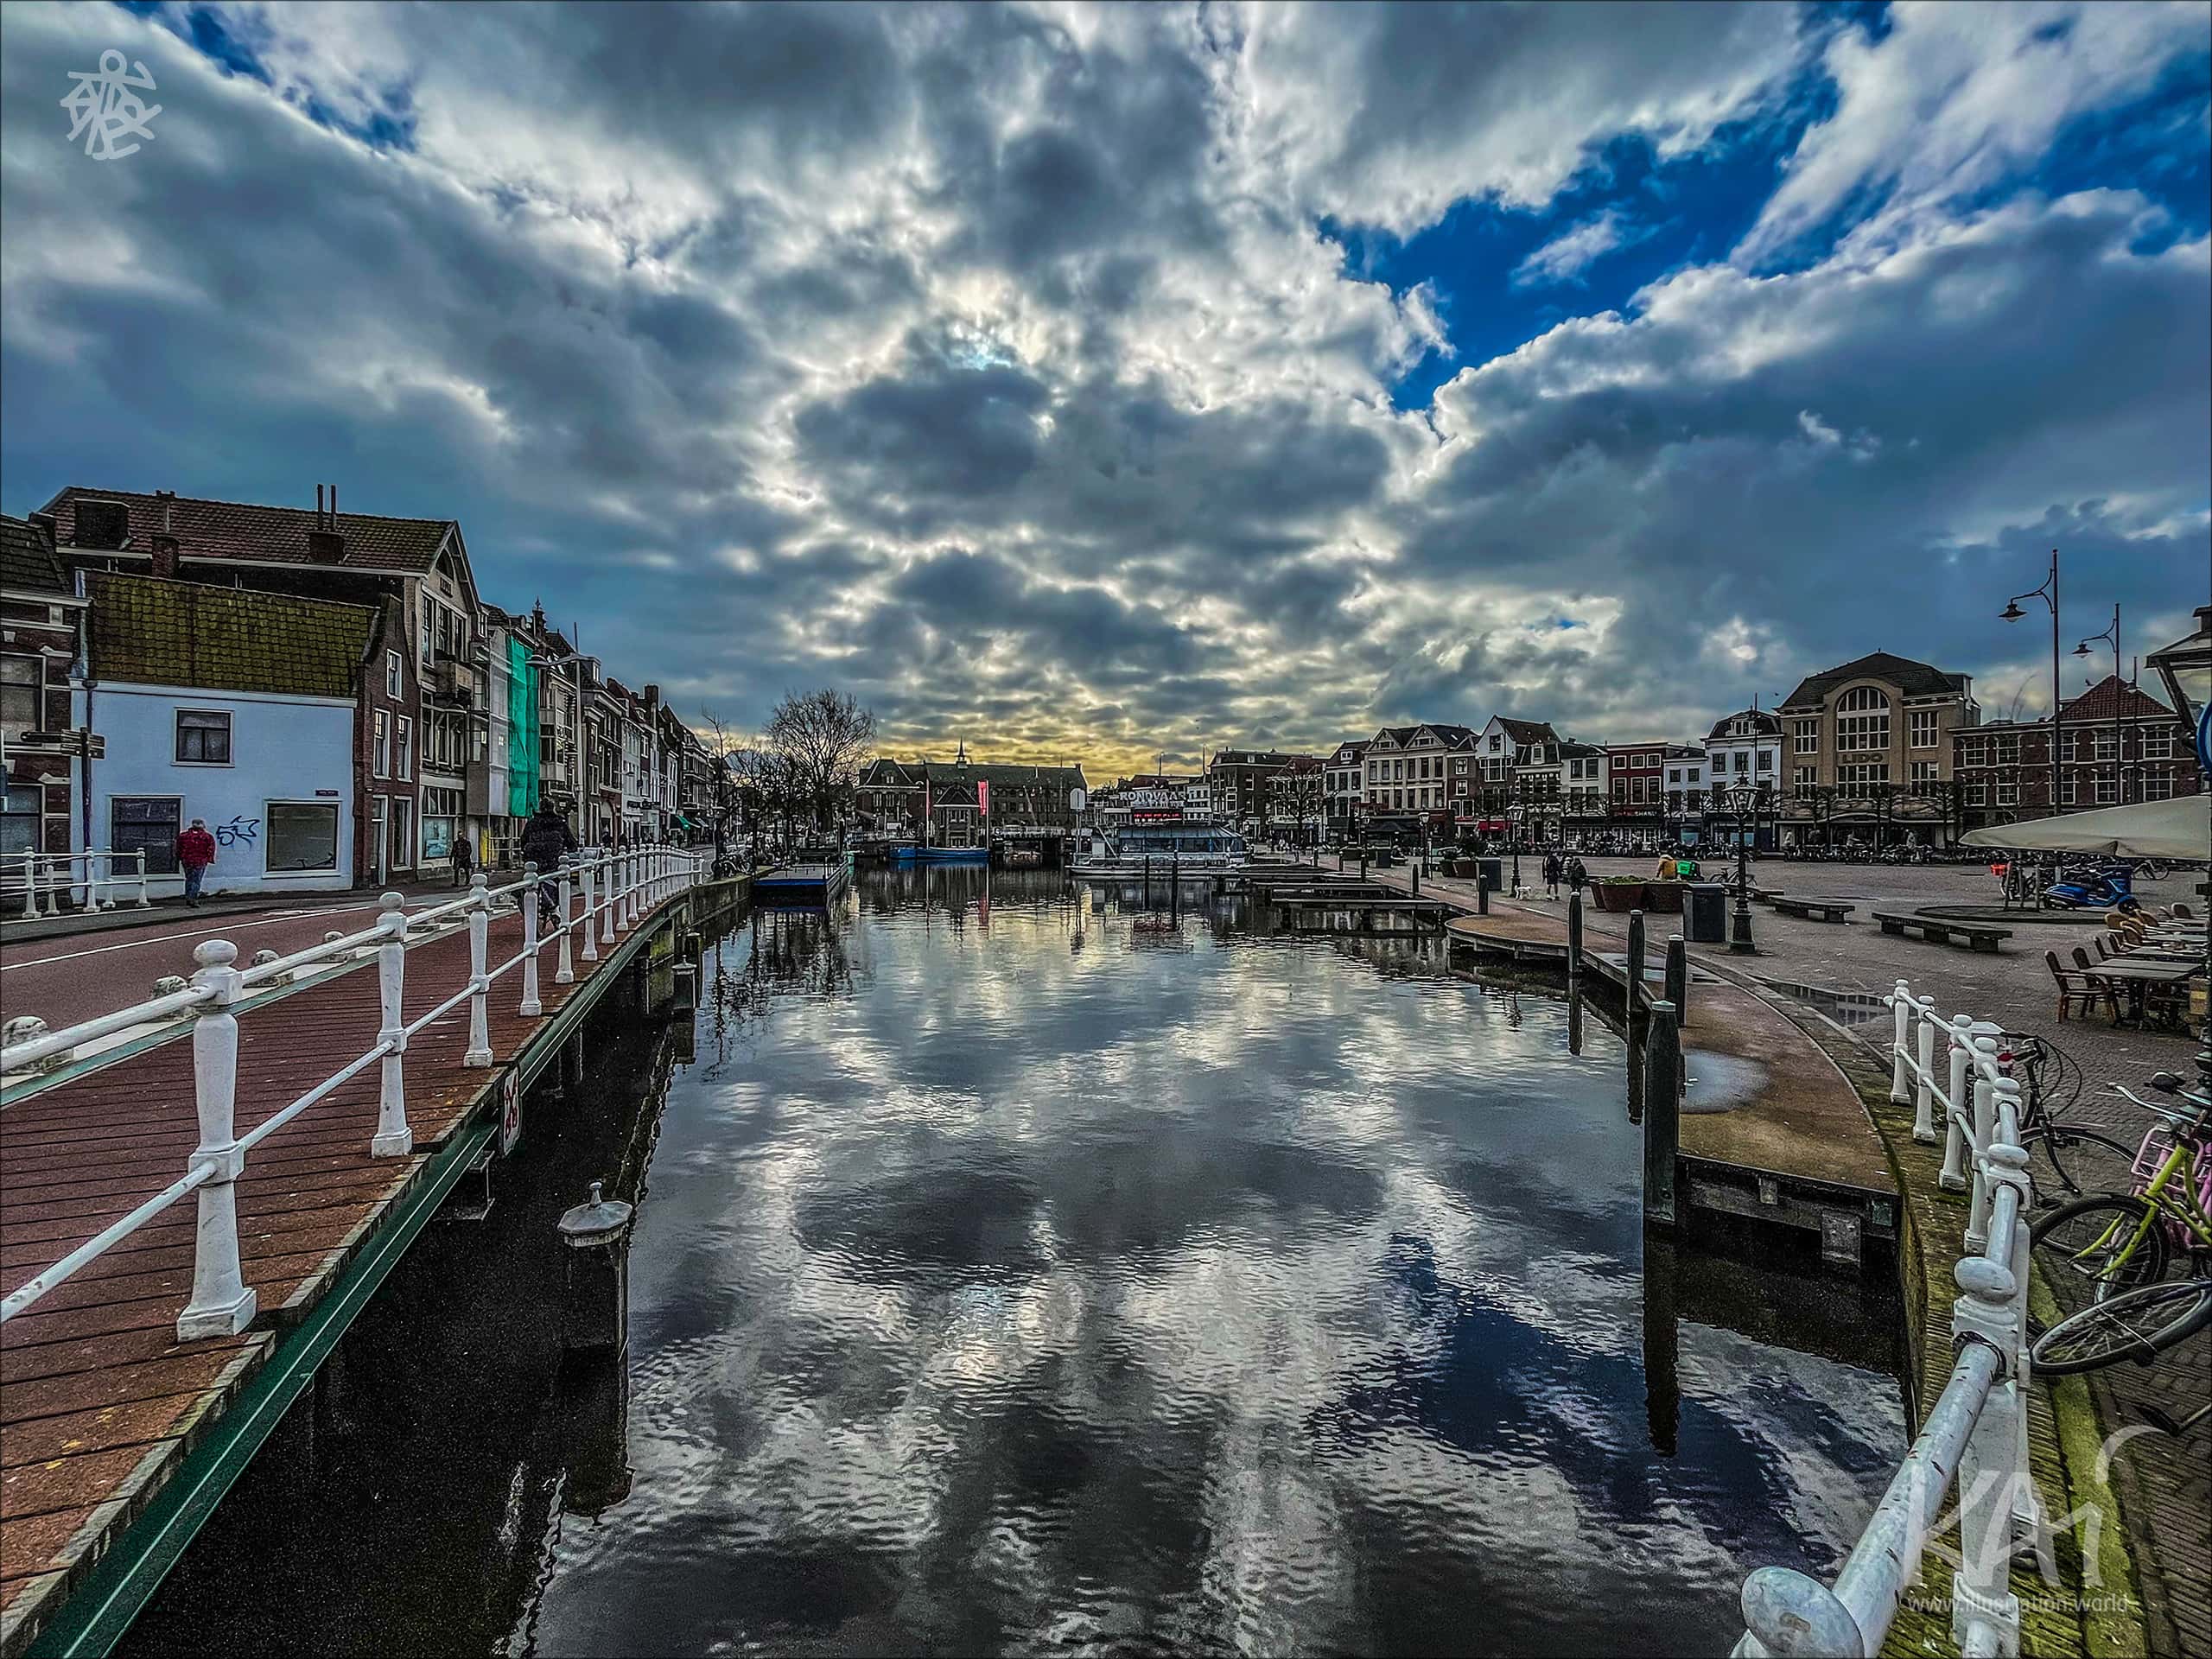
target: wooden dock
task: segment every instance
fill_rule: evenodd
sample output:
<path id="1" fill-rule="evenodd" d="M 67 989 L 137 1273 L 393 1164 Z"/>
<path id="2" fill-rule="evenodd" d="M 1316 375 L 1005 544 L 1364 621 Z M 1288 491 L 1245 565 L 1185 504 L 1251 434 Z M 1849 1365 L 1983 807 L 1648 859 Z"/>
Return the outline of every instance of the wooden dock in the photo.
<path id="1" fill-rule="evenodd" d="M 827 907 L 844 889 L 850 879 L 849 866 L 841 861 L 781 865 L 762 871 L 754 879 L 752 890 L 756 902 L 767 906 Z"/>
<path id="2" fill-rule="evenodd" d="M 1682 1039 L 1688 1077 L 1680 1126 L 1676 1187 L 1693 1210 L 1771 1223 L 1818 1235 L 1823 1255 L 1839 1262 L 1860 1261 L 1868 1241 L 1894 1244 L 1898 1220 L 1897 1190 L 1881 1139 L 1852 1084 L 1798 1026 L 1775 994 L 1712 970 L 1692 958 Z M 1490 916 L 1459 916 L 1446 925 L 1453 942 L 1477 954 L 1565 968 L 1568 953 L 1565 918 L 1494 899 Z M 1628 999 L 1626 957 L 1609 928 L 1602 936 L 1593 925 L 1585 935 L 1584 971 Z M 1664 933 L 1649 940 L 1637 1012 L 1663 995 Z"/>
<path id="3" fill-rule="evenodd" d="M 464 1066 L 471 1015 L 466 1001 L 413 1037 L 403 1058 L 414 1151 L 404 1157 L 371 1155 L 379 1096 L 377 1069 L 365 1069 L 254 1148 L 236 1185 L 241 1262 L 261 1313 L 245 1332 L 180 1344 L 175 1325 L 193 1289 L 195 1222 L 188 1199 L 132 1233 L 0 1328 L 0 1656 L 20 1654 L 53 1623 L 84 1626 L 78 1601 L 103 1603 L 103 1639 L 112 1641 L 439 1200 L 491 1154 L 502 1111 L 560 1052 L 596 1001 L 677 924 L 687 925 L 728 882 L 695 888 L 661 901 L 563 985 L 553 983 L 552 946 L 544 946 L 539 1015 L 520 1015 L 513 978 L 498 980 L 487 1001 L 493 1065 Z M 180 1177 L 198 1143 L 190 1022 L 169 1040 L 118 1049 L 116 1059 L 18 1096 L 0 1109 L 0 1294 L 11 1292 Z M 377 968 L 373 957 L 240 1014 L 236 1096 L 239 1133 L 264 1120 L 378 1042 Z M 458 927 L 408 949 L 407 1018 L 435 1008 L 468 974 L 468 933 Z M 522 918 L 511 913 L 491 923 L 493 961 L 520 950 Z"/>

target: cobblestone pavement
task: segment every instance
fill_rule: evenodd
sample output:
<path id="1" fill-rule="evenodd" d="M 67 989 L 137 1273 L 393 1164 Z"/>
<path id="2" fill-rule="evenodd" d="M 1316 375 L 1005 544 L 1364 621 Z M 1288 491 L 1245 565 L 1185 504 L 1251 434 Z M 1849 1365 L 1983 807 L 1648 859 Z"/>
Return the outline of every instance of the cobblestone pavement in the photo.
<path id="1" fill-rule="evenodd" d="M 1757 958 L 1733 957 L 1725 946 L 1693 946 L 1693 954 L 1783 987 L 1881 995 L 1903 977 L 1947 1014 L 1962 1012 L 2044 1038 L 2082 1069 L 2083 1087 L 2066 1121 L 2102 1129 L 2126 1146 L 2137 1143 L 2150 1120 L 2107 1087 L 2120 1081 L 2145 1094 L 2148 1076 L 2162 1069 L 2192 1077 L 2197 1043 L 2188 1034 L 2114 1028 L 2102 1015 L 2058 1020 L 2056 995 L 2042 952 L 2055 948 L 2063 960 L 2094 935 L 2091 926 L 2035 923 L 2024 914 L 2000 955 L 1881 933 L 1871 912 L 1929 904 L 1997 903 L 1996 885 L 1982 866 L 1897 867 L 1794 862 L 1768 859 L 1753 865 L 1754 884 L 1799 897 L 1836 899 L 1859 906 L 1850 925 L 1809 922 L 1754 906 Z M 2115 1457 L 2114 1474 L 2137 1544 L 2155 1652 L 2212 1654 L 2212 1426 L 2201 1422 L 2177 1443 L 2157 1433 L 2133 1436 Z M 2150 1367 L 2113 1367 L 2092 1377 L 2107 1432 L 2141 1422 L 2146 1404 L 2181 1419 L 2212 1395 L 2212 1332 L 2205 1332 Z M 2142 884 L 2137 891 L 2147 906 L 2185 901 L 2204 914 L 2200 872 Z M 2069 1166 L 2086 1188 L 2126 1187 L 2126 1165 L 2087 1148 Z M 1653 859 L 1586 859 L 1591 874 L 1649 874 Z M 1522 880 L 1541 890 L 1541 861 L 1522 859 Z M 1594 931 L 1617 931 L 1622 920 L 1590 911 Z M 1876 1046 L 1887 1044 L 1886 1014 L 1881 1025 L 1859 1029 Z M 1459 900 L 1461 883 L 1424 884 Z M 1671 929 L 1661 917 L 1653 930 L 1661 941 Z"/>

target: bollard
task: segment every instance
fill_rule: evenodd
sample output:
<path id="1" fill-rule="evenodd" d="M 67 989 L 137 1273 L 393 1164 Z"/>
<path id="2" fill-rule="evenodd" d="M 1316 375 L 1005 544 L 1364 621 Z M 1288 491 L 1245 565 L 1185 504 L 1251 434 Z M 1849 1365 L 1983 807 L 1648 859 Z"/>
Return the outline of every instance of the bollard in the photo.
<path id="1" fill-rule="evenodd" d="M 238 1025 L 231 1009 L 240 991 L 234 944 L 216 938 L 196 946 L 194 984 L 212 991 L 213 1000 L 194 1021 L 192 1041 L 199 1141 L 189 1167 L 208 1170 L 208 1179 L 196 1190 L 197 1222 L 192 1298 L 176 1319 L 177 1341 L 237 1334 L 251 1325 L 257 1308 L 257 1294 L 243 1281 L 236 1211 L 236 1182 L 245 1162 L 234 1135 Z"/>
<path id="2" fill-rule="evenodd" d="M 563 1337 L 563 1349 L 622 1348 L 626 1334 L 626 1255 L 632 1206 L 621 1201 L 603 1199 L 601 1182 L 593 1181 L 587 1202 L 565 1212 L 557 1227 L 566 1249 Z"/>
<path id="3" fill-rule="evenodd" d="M 1675 1166 L 1679 1140 L 1681 1052 L 1675 1004 L 1662 999 L 1651 1007 L 1644 1061 L 1644 1103 L 1642 1128 L 1643 1160 L 1643 1212 L 1647 1223 L 1672 1226 L 1676 1219 Z"/>
<path id="4" fill-rule="evenodd" d="M 559 918 L 558 950 L 555 981 L 557 985 L 574 982 L 572 886 L 575 875 L 574 855 L 564 853 L 560 859 L 556 899 Z"/>
<path id="5" fill-rule="evenodd" d="M 697 965 L 690 961 L 680 961 L 673 967 L 673 1014 L 687 1017 L 696 1014 L 697 1007 Z"/>
<path id="6" fill-rule="evenodd" d="M 412 1150 L 411 1129 L 406 1118 L 404 1064 L 408 1039 L 404 1012 L 404 941 L 408 923 L 398 892 L 383 893 L 378 924 L 385 936 L 378 946 L 379 994 L 379 1043 L 389 1045 L 380 1059 L 379 1122 L 371 1146 L 374 1156 L 407 1156 Z"/>
<path id="7" fill-rule="evenodd" d="M 1490 891 L 1486 877 L 1478 872 L 1477 881 L 1478 914 L 1485 917 L 1490 913 L 1489 894 Z"/>
<path id="8" fill-rule="evenodd" d="M 1411 897 L 1419 898 L 1421 871 L 1421 864 L 1417 861 L 1412 867 L 1411 874 Z"/>
<path id="9" fill-rule="evenodd" d="M 543 1012 L 540 998 L 538 952 L 540 943 L 539 932 L 538 871 L 535 861 L 524 861 L 524 883 L 520 906 L 524 936 L 521 969 L 522 982 L 518 1014 L 524 1017 L 536 1017 Z"/>
<path id="10" fill-rule="evenodd" d="M 1570 893 L 1567 912 L 1567 971 L 1571 980 L 1579 976 L 1581 969 L 1584 936 L 1582 896 L 1579 888 Z"/>
<path id="11" fill-rule="evenodd" d="M 1645 921 L 1643 911 L 1637 909 L 1630 912 L 1628 925 L 1624 986 L 1627 1014 L 1632 1020 L 1638 1015 L 1643 981 L 1643 968 L 1645 950 Z"/>
<path id="12" fill-rule="evenodd" d="M 1676 934 L 1669 937 L 1666 952 L 1664 985 L 1666 999 L 1674 1007 L 1678 1025 L 1687 1025 L 1688 970 L 1686 945 L 1682 936 Z"/>
<path id="13" fill-rule="evenodd" d="M 142 847 L 137 853 L 137 908 L 150 908 L 148 884 L 147 850 Z"/>
<path id="14" fill-rule="evenodd" d="M 491 1066 L 493 1059 L 488 1036 L 488 900 L 486 876 L 480 873 L 472 877 L 469 909 L 467 918 L 471 966 L 469 1010 L 469 1044 L 462 1063 L 468 1067 Z"/>

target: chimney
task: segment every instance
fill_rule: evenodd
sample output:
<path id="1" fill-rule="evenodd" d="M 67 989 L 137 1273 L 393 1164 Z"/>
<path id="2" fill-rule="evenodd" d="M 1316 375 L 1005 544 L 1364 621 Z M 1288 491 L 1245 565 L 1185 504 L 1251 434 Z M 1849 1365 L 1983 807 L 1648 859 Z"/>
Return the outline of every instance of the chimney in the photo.
<path id="1" fill-rule="evenodd" d="M 50 543 L 58 540 L 58 520 L 53 513 L 35 512 L 29 514 L 27 521 L 37 528 Z"/>
<path id="2" fill-rule="evenodd" d="M 328 506 L 325 506 L 325 486 L 318 485 L 315 525 L 308 533 L 308 539 L 309 558 L 319 563 L 337 563 L 343 558 L 345 542 L 336 525 L 337 493 L 334 484 L 328 486 Z"/>
<path id="3" fill-rule="evenodd" d="M 179 559 L 179 540 L 173 533 L 156 532 L 150 537 L 150 575 L 158 578 L 175 578 L 177 573 Z"/>

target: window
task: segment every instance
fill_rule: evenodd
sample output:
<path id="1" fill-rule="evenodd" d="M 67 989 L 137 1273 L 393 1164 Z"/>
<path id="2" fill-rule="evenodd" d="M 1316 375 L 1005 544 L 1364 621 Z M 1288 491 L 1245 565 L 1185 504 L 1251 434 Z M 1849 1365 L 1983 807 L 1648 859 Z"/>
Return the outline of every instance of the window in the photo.
<path id="1" fill-rule="evenodd" d="M 1987 763 L 1987 750 L 1986 739 L 1979 737 L 1965 739 L 1959 752 L 1959 761 L 1962 766 L 1980 766 Z"/>
<path id="2" fill-rule="evenodd" d="M 1996 804 L 2000 806 L 2013 806 L 2018 804 L 2018 781 L 2000 779 L 1995 785 L 1995 795 Z"/>
<path id="3" fill-rule="evenodd" d="M 1964 804 L 1968 806 L 1979 807 L 1986 804 L 1986 787 L 1983 783 L 1977 782 L 1966 785 L 1964 791 Z"/>
<path id="4" fill-rule="evenodd" d="M 2118 802 L 2118 779 L 2100 777 L 2095 781 L 2095 801 L 2100 804 L 2113 804 Z"/>
<path id="5" fill-rule="evenodd" d="M 458 831 L 460 817 L 463 810 L 463 791 L 450 788 L 428 787 L 423 791 L 423 810 L 422 823 L 422 854 L 425 859 L 443 859 L 450 855 L 452 843 Z"/>
<path id="6" fill-rule="evenodd" d="M 1911 780 L 1916 785 L 1931 784 L 1938 780 L 1938 764 L 1934 761 L 1916 760 L 1911 763 Z"/>
<path id="7" fill-rule="evenodd" d="M 2174 791 L 2174 780 L 2171 769 L 2164 767 L 2150 767 L 2144 772 L 2141 780 L 2141 791 L 2144 800 L 2164 800 L 2171 798 Z"/>
<path id="8" fill-rule="evenodd" d="M 1835 707 L 1836 747 L 1840 753 L 1882 753 L 1890 747 L 1890 699 L 1878 688 L 1860 686 L 1845 694 Z"/>
<path id="9" fill-rule="evenodd" d="M 376 709 L 373 715 L 372 775 L 378 779 L 385 779 L 390 776 L 391 748 L 390 716 L 387 710 Z"/>
<path id="10" fill-rule="evenodd" d="M 2099 728 L 2094 734 L 2094 759 L 2099 761 L 2112 761 L 2119 759 L 2119 737 L 2117 733 L 2108 728 Z"/>
<path id="11" fill-rule="evenodd" d="M 411 718 L 402 716 L 397 720 L 397 743 L 395 776 L 401 780 L 411 779 L 413 776 L 413 749 L 414 723 Z"/>
<path id="12" fill-rule="evenodd" d="M 415 864 L 412 837 L 412 802 L 404 798 L 394 798 L 391 801 L 388 824 L 390 835 L 388 869 L 410 869 Z"/>
<path id="13" fill-rule="evenodd" d="M 149 874 L 173 874 L 177 872 L 176 842 L 181 828 L 181 797 L 111 797 L 110 847 L 119 853 L 132 853 L 142 848 L 146 851 L 146 868 Z"/>
<path id="14" fill-rule="evenodd" d="M 396 700 L 404 696 L 404 658 L 399 652 L 387 650 L 385 664 L 385 690 L 387 696 Z"/>
<path id="15" fill-rule="evenodd" d="M 1889 780 L 1889 769 L 1886 762 L 1841 766 L 1838 767 L 1838 784 L 1841 793 L 1851 798 L 1872 798 L 1878 791 L 1877 785 L 1885 785 Z"/>
<path id="16" fill-rule="evenodd" d="M 179 709 L 175 715 L 175 759 L 177 764 L 226 766 L 232 764 L 232 715 L 228 710 Z"/>
<path id="17" fill-rule="evenodd" d="M 1738 775 L 1747 774 L 1749 771 L 1750 756 L 1748 752 L 1739 751 L 1733 755 L 1732 771 Z"/>
<path id="18" fill-rule="evenodd" d="M 1774 751 L 1762 749 L 1758 752 L 1757 761 L 1757 770 L 1761 772 L 1767 772 L 1773 770 L 1775 759 Z"/>
<path id="19" fill-rule="evenodd" d="M 2174 751 L 2175 731 L 2172 727 L 2155 726 L 2144 728 L 2141 734 L 2141 757 L 2147 760 L 2164 760 L 2171 758 Z"/>
<path id="20" fill-rule="evenodd" d="M 1800 754 L 1816 753 L 1818 747 L 1818 719 L 1799 719 L 1793 721 L 1794 730 L 1794 752 Z"/>
<path id="21" fill-rule="evenodd" d="M 1910 717 L 1910 747 L 1914 748 L 1931 748 L 1939 746 L 1939 711 L 1929 709 L 1911 711 Z"/>
<path id="22" fill-rule="evenodd" d="M 38 657 L 10 655 L 0 658 L 0 730 L 10 736 L 41 728 L 43 721 L 42 702 L 43 664 Z"/>
<path id="23" fill-rule="evenodd" d="M 265 804 L 266 822 L 265 869 L 269 872 L 336 870 L 338 857 L 338 806 L 334 803 L 308 803 L 270 801 Z"/>
<path id="24" fill-rule="evenodd" d="M 21 854 L 40 849 L 39 830 L 42 809 L 42 786 L 35 783 L 9 783 L 0 779 L 0 854 Z"/>
<path id="25" fill-rule="evenodd" d="M 2078 780 L 2075 775 L 2069 773 L 2063 775 L 2061 795 L 2061 804 L 2072 805 L 2077 804 L 2078 791 Z"/>

